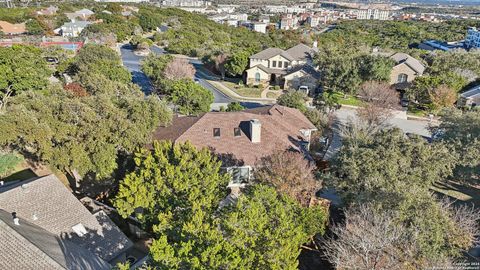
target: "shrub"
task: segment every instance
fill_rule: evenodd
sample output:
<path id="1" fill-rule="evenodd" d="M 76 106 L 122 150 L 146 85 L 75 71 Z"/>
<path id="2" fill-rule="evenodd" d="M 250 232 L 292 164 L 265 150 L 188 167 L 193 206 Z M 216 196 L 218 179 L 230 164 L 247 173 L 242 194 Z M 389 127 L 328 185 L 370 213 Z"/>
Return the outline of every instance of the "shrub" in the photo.
<path id="1" fill-rule="evenodd" d="M 280 86 L 278 85 L 276 85 L 272 88 L 275 90 L 280 90 Z"/>

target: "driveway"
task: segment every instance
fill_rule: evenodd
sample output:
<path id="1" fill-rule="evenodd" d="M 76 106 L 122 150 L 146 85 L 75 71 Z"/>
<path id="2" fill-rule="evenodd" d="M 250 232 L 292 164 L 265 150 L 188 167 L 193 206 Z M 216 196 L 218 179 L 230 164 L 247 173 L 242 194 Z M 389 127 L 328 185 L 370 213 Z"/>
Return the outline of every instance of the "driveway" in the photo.
<path id="1" fill-rule="evenodd" d="M 331 144 L 324 157 L 325 160 L 331 160 L 339 150 L 342 144 L 341 141 L 340 131 L 343 126 L 349 123 L 349 119 L 355 119 L 356 115 L 356 109 L 349 109 L 341 108 L 335 112 L 335 119 L 332 127 L 333 131 L 333 136 Z M 423 136 L 430 137 L 431 135 L 428 129 L 429 125 L 429 121 L 410 120 L 399 118 L 393 118 L 388 122 L 392 127 L 396 127 L 402 130 L 403 132 L 417 134 Z"/>

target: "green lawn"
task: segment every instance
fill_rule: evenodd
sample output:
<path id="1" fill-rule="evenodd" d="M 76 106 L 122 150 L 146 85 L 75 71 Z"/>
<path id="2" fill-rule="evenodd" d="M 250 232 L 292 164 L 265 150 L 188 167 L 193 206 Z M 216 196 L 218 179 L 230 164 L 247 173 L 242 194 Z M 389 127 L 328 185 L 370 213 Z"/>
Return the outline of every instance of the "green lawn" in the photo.
<path id="1" fill-rule="evenodd" d="M 280 91 L 276 91 L 274 92 L 268 92 L 266 95 L 267 98 L 277 98 L 283 93 Z"/>
<path id="2" fill-rule="evenodd" d="M 263 89 L 254 87 L 252 88 L 250 88 L 244 85 L 239 85 L 235 83 L 231 82 L 223 81 L 224 82 L 220 82 L 230 89 L 235 92 L 239 95 L 247 97 L 261 97 L 261 92 L 262 94 Z"/>
<path id="3" fill-rule="evenodd" d="M 423 110 L 420 109 L 409 105 L 407 113 L 408 114 L 416 116 L 423 117 L 428 116 L 429 113 L 427 111 Z"/>
<path id="4" fill-rule="evenodd" d="M 335 92 L 334 95 L 338 100 L 338 103 L 343 105 L 358 106 L 362 106 L 363 102 L 359 99 L 353 96 L 349 95 L 346 96 L 346 99 L 344 94 L 340 92 Z"/>

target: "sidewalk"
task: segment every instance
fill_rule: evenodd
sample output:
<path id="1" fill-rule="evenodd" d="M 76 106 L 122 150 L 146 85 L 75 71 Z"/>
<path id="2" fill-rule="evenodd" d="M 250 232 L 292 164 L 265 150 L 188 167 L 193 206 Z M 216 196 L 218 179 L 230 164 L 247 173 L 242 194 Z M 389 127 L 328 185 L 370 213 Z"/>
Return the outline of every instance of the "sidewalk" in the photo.
<path id="1" fill-rule="evenodd" d="M 229 88 L 224 85 L 220 82 L 208 79 L 207 81 L 220 91 L 231 98 L 234 99 L 241 101 L 245 101 L 261 103 L 266 104 L 272 104 L 276 103 L 276 99 L 270 98 L 262 98 L 245 97 L 238 94 Z"/>
<path id="2" fill-rule="evenodd" d="M 429 119 L 431 118 L 417 116 L 406 113 L 406 117 L 396 117 L 400 114 L 394 113 L 395 117 L 393 118 L 399 118 L 409 120 L 424 121 L 429 122 L 433 124 L 439 124 L 440 122 L 438 118 L 433 118 L 433 120 Z M 350 105 L 343 105 L 342 103 L 341 108 L 356 110 L 360 108 L 361 107 Z M 403 114 L 403 111 L 402 112 Z"/>

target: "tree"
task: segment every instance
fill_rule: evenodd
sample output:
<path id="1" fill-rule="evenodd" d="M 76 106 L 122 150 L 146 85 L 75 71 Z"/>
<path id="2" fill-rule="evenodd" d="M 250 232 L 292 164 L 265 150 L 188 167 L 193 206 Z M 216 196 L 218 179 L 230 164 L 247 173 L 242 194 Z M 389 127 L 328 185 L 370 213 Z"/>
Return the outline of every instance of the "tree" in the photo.
<path id="1" fill-rule="evenodd" d="M 218 52 L 213 58 L 214 63 L 215 65 L 215 69 L 220 72 L 222 79 L 225 78 L 226 67 L 225 69 L 225 67 L 228 56 L 224 53 L 222 52 Z"/>
<path id="2" fill-rule="evenodd" d="M 245 109 L 244 105 L 243 107 L 239 102 L 232 102 L 228 104 L 227 107 L 226 111 L 230 112 L 235 111 L 241 111 Z"/>
<path id="3" fill-rule="evenodd" d="M 73 174 L 75 172 L 82 176 L 89 174 L 100 180 L 110 176 L 118 166 L 117 161 L 118 155 L 131 153 L 136 147 L 149 143 L 151 132 L 161 123 L 166 123 L 170 121 L 171 114 L 167 106 L 155 97 L 145 98 L 139 89 L 130 89 L 130 93 L 117 96 L 110 96 L 106 93 L 95 94 L 84 97 L 75 97 L 62 89 L 53 88 L 37 93 L 30 91 L 17 95 L 13 100 L 6 113 L 0 116 L 0 125 L 5 128 L 0 129 L 0 145 L 15 149 L 21 153 L 29 156 L 34 161 L 46 163 L 65 172 Z"/>
<path id="4" fill-rule="evenodd" d="M 246 190 L 244 195 L 240 196 L 237 202 L 229 208 L 222 209 L 220 220 L 220 228 L 225 236 L 225 241 L 231 245 L 236 252 L 228 258 L 239 259 L 237 264 L 229 264 L 228 268 L 237 269 L 298 269 L 298 258 L 302 245 L 309 242 L 314 234 L 324 234 L 327 215 L 323 207 L 318 206 L 310 208 L 303 208 L 291 199 L 277 193 L 274 188 L 261 184 L 257 184 Z"/>
<path id="5" fill-rule="evenodd" d="M 305 103 L 306 95 L 301 92 L 297 91 L 291 91 L 281 95 L 277 100 L 277 104 L 288 107 L 293 108 L 299 109 L 300 111 L 304 111 L 306 108 Z"/>
<path id="6" fill-rule="evenodd" d="M 151 79 L 156 88 L 161 89 L 165 86 L 163 84 L 164 80 L 164 71 L 169 63 L 174 60 L 171 55 L 159 55 L 151 54 L 145 58 L 142 62 L 141 70 Z"/>
<path id="7" fill-rule="evenodd" d="M 190 62 L 186 59 L 180 58 L 174 58 L 173 60 L 169 62 L 165 68 L 164 73 L 164 78 L 170 80 L 190 79 L 192 80 L 193 79 L 196 72 L 196 71 L 193 65 L 189 63 Z"/>
<path id="8" fill-rule="evenodd" d="M 411 269 L 443 267 L 452 263 L 452 258 L 446 257 L 419 258 L 419 245 L 418 232 L 410 229 L 399 221 L 399 212 L 392 210 L 378 211 L 372 204 L 362 205 L 348 208 L 345 213 L 345 219 L 344 224 L 332 226 L 332 231 L 335 237 L 329 238 L 325 243 L 327 259 L 339 269 Z M 439 208 L 444 215 L 451 216 L 458 229 L 462 230 L 475 233 L 477 225 L 475 223 L 478 219 L 477 211 L 466 207 L 453 207 L 442 202 Z"/>
<path id="9" fill-rule="evenodd" d="M 452 89 L 445 85 L 440 85 L 430 91 L 430 98 L 432 102 L 433 108 L 434 110 L 438 110 L 444 108 L 449 108 L 453 107 L 457 99 L 457 93 Z"/>
<path id="10" fill-rule="evenodd" d="M 365 105 L 357 110 L 357 114 L 360 120 L 365 124 L 367 129 L 372 130 L 377 130 L 385 126 L 392 115 L 392 110 L 399 108 L 399 97 L 397 92 L 386 83 L 371 81 L 369 81 L 362 84 L 359 94 L 360 98 L 365 102 Z"/>
<path id="11" fill-rule="evenodd" d="M 37 19 L 30 19 L 30 20 L 26 22 L 26 29 L 30 35 L 44 35 L 46 31 L 45 30 L 44 28 Z"/>
<path id="12" fill-rule="evenodd" d="M 86 44 L 79 52 L 74 63 L 74 70 L 76 70 L 77 77 L 80 79 L 80 82 L 83 86 L 84 80 L 94 74 L 104 75 L 107 79 L 121 83 L 126 84 L 130 83 L 132 78 L 130 72 L 123 67 L 119 55 L 114 50 L 102 45 Z"/>
<path id="13" fill-rule="evenodd" d="M 127 175 L 120 184 L 119 192 L 114 200 L 114 205 L 121 215 L 125 218 L 133 214 L 140 220 L 147 230 L 153 231 L 156 237 L 150 249 L 154 264 L 163 269 L 217 269 L 228 264 L 228 261 L 222 261 L 223 253 L 231 251 L 223 249 L 222 234 L 217 229 L 213 214 L 217 209 L 220 202 L 226 195 L 226 186 L 229 180 L 227 176 L 220 173 L 220 162 L 214 158 L 206 147 L 198 151 L 191 143 L 174 144 L 167 141 L 155 141 L 151 150 L 141 149 L 135 155 L 135 170 Z"/>
<path id="14" fill-rule="evenodd" d="M 7 176 L 7 174 L 11 172 L 19 163 L 23 161 L 23 158 L 17 155 L 12 153 L 8 153 L 0 152 L 0 178 Z"/>
<path id="15" fill-rule="evenodd" d="M 476 184 L 480 176 L 480 111 L 467 111 L 463 112 L 459 110 L 451 109 L 441 112 L 441 121 L 439 125 L 431 128 L 432 133 L 432 137 L 453 146 L 453 148 L 459 158 L 457 166 L 454 171 L 455 177 L 457 179 Z"/>
<path id="16" fill-rule="evenodd" d="M 399 129 L 390 129 L 373 134 L 368 140 L 359 142 L 354 139 L 346 140 L 333 165 L 339 177 L 335 183 L 338 188 L 344 191 L 345 199 L 358 201 L 373 200 L 377 198 L 384 201 L 395 200 L 395 196 L 390 194 L 402 193 L 404 189 L 410 189 L 417 187 L 428 189 L 435 182 L 450 175 L 455 165 L 455 157 L 444 144 L 428 144 L 423 138 L 407 138 Z"/>
<path id="17" fill-rule="evenodd" d="M 231 76 L 238 76 L 242 75 L 245 69 L 247 68 L 249 59 L 250 53 L 246 51 L 240 51 L 235 53 L 228 58 L 226 63 L 225 66 L 226 72 Z"/>
<path id="18" fill-rule="evenodd" d="M 287 196 L 295 200 L 303 206 L 308 206 L 315 194 L 320 188 L 321 183 L 314 176 L 315 166 L 308 161 L 301 153 L 288 151 L 280 151 L 262 159 L 256 167 L 258 168 L 255 173 L 255 179 L 260 182 L 274 186 L 278 192 Z"/>
<path id="19" fill-rule="evenodd" d="M 393 60 L 387 57 L 366 55 L 360 57 L 360 75 L 364 81 L 377 81 L 390 82 L 390 77 L 391 71 L 394 65 L 395 64 Z"/>
<path id="20" fill-rule="evenodd" d="M 41 49 L 30 46 L 15 45 L 11 47 L 4 47 L 0 48 L 0 77 L 0 111 L 4 111 L 11 97 L 27 90 L 40 90 L 46 87 L 48 82 L 48 78 L 52 72 L 48 68 L 45 60 L 41 56 Z"/>
<path id="21" fill-rule="evenodd" d="M 213 94 L 208 90 L 199 85 L 192 80 L 186 79 L 180 79 L 182 80 L 169 81 L 165 88 L 164 93 L 168 96 L 168 100 L 177 106 L 178 112 L 188 115 L 201 113 L 210 111 L 210 106 L 214 99 Z"/>

